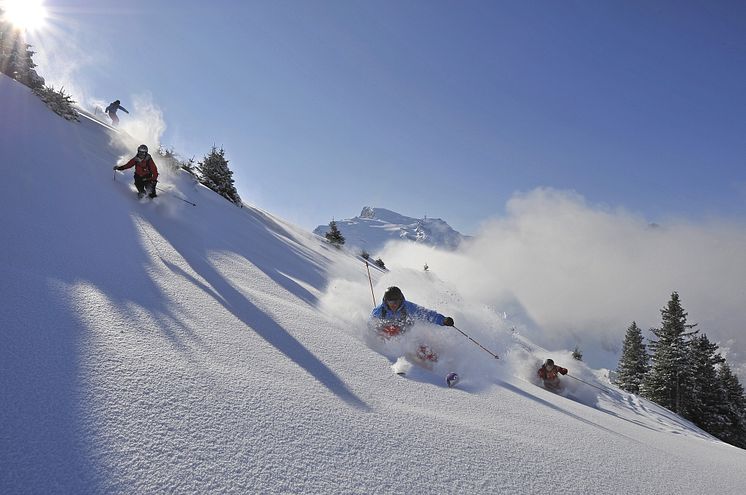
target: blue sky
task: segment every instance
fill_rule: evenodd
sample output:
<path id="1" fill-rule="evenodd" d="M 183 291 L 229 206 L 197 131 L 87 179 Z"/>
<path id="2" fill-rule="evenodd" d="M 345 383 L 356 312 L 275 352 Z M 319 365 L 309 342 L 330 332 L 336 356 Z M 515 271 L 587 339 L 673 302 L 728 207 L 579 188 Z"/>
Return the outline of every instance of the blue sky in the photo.
<path id="1" fill-rule="evenodd" d="M 505 202 L 516 192 L 545 187 L 576 191 L 592 204 L 625 208 L 657 223 L 674 217 L 743 219 L 746 214 L 746 90 L 746 5 L 741 2 L 635 1 L 248 1 L 47 1 L 52 16 L 46 29 L 29 35 L 45 63 L 38 68 L 51 81 L 82 89 L 79 99 L 121 100 L 125 107 L 138 95 L 146 95 L 162 110 L 167 128 L 161 140 L 184 155 L 200 158 L 215 144 L 224 147 L 243 199 L 309 229 L 332 219 L 356 216 L 364 205 L 383 207 L 411 216 L 441 217 L 463 233 L 474 234 L 482 220 L 504 213 Z"/>

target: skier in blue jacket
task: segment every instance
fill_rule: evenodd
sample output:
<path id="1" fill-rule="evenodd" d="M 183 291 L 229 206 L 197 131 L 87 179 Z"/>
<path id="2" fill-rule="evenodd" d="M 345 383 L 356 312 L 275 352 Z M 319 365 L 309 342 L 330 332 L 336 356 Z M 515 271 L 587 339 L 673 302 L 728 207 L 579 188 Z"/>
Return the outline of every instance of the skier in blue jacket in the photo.
<path id="1" fill-rule="evenodd" d="M 108 114 L 112 121 L 112 126 L 117 126 L 119 122 L 119 118 L 116 114 L 117 110 L 121 109 L 123 112 L 130 114 L 124 107 L 120 105 L 120 100 L 116 100 L 112 103 L 104 110 Z"/>
<path id="2" fill-rule="evenodd" d="M 453 318 L 445 316 L 433 310 L 428 309 L 406 300 L 401 290 L 396 285 L 387 289 L 383 297 L 383 302 L 372 311 L 371 317 L 375 322 L 373 326 L 380 336 L 387 339 L 403 334 L 418 320 L 425 321 L 442 326 L 454 326 Z M 418 358 L 424 361 L 437 361 L 438 355 L 427 345 L 420 345 L 416 353 Z"/>

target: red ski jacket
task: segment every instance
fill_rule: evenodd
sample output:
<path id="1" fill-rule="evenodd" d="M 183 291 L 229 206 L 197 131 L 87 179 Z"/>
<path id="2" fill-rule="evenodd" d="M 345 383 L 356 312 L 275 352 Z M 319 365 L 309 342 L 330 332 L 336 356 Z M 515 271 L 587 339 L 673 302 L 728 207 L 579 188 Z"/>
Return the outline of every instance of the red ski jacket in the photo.
<path id="1" fill-rule="evenodd" d="M 551 381 L 557 379 L 558 373 L 564 375 L 568 373 L 568 369 L 561 367 L 555 365 L 551 371 L 547 371 L 543 365 L 538 371 L 538 374 L 541 379 L 545 380 L 549 380 Z"/>
<path id="2" fill-rule="evenodd" d="M 155 181 L 158 177 L 158 171 L 155 163 L 149 153 L 146 158 L 141 160 L 137 157 L 132 158 L 131 160 L 124 165 L 117 167 L 117 170 L 123 170 L 128 169 L 134 166 L 135 168 L 135 174 L 143 178 L 148 178 Z"/>

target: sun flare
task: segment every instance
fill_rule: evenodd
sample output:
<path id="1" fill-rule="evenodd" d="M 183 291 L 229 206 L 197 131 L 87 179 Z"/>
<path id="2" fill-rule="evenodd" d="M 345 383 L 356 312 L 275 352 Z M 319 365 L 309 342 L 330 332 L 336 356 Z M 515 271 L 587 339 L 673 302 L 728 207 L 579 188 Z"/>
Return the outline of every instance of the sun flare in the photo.
<path id="1" fill-rule="evenodd" d="M 0 8 L 3 11 L 2 18 L 10 23 L 15 27 L 22 30 L 31 31 L 38 29 L 42 27 L 47 16 L 47 12 L 43 0 L 0 0 Z"/>

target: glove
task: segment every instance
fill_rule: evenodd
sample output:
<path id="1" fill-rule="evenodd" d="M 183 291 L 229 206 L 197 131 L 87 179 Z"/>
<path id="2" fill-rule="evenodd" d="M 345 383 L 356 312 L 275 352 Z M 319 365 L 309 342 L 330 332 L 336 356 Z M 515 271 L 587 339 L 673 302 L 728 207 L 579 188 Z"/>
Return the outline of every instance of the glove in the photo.
<path id="1" fill-rule="evenodd" d="M 454 321 L 452 317 L 445 317 L 444 321 L 443 322 L 443 326 L 454 326 Z"/>

